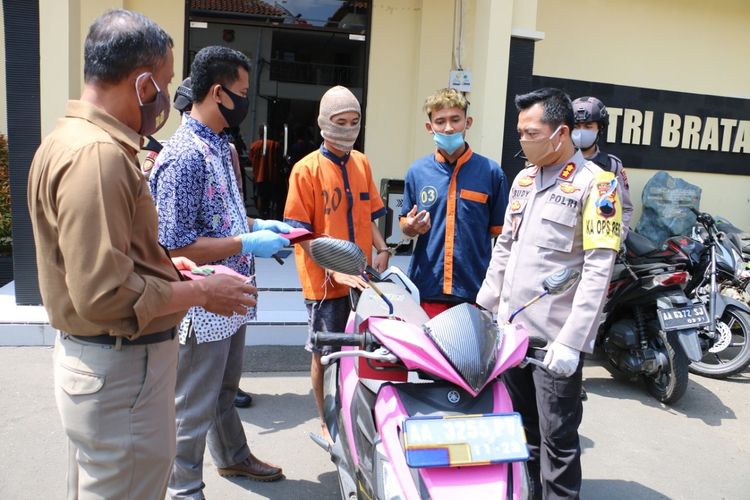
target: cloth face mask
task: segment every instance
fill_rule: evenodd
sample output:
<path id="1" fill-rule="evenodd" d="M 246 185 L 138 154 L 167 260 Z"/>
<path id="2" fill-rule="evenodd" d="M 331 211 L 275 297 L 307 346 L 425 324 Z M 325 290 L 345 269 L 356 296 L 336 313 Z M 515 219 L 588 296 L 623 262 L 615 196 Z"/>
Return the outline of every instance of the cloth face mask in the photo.
<path id="1" fill-rule="evenodd" d="M 577 148 L 584 150 L 589 148 L 593 146 L 596 141 L 598 133 L 597 131 L 586 129 L 574 129 L 571 134 L 572 141 Z"/>
<path id="2" fill-rule="evenodd" d="M 147 73 L 143 73 L 137 77 L 135 84 L 137 98 L 139 103 L 141 118 L 141 126 L 138 132 L 141 136 L 148 136 L 153 134 L 159 130 L 166 122 L 169 115 L 170 107 L 170 102 L 168 97 L 159 87 L 151 75 Z M 149 103 L 144 104 L 138 91 L 140 80 L 145 77 L 149 77 L 157 91 L 157 93 L 153 101 Z"/>
<path id="3" fill-rule="evenodd" d="M 520 140 L 519 142 L 524 153 L 529 162 L 537 166 L 543 167 L 546 166 L 545 161 L 561 147 L 562 143 L 561 141 L 555 148 L 552 139 L 560 130 L 562 126 L 561 124 L 549 137 L 533 140 Z"/>
<path id="4" fill-rule="evenodd" d="M 220 102 L 218 103 L 218 107 L 222 115 L 230 128 L 239 126 L 247 115 L 249 108 L 249 98 L 247 97 L 236 94 L 222 85 L 224 92 L 229 96 L 233 103 L 233 109 L 229 109 Z"/>

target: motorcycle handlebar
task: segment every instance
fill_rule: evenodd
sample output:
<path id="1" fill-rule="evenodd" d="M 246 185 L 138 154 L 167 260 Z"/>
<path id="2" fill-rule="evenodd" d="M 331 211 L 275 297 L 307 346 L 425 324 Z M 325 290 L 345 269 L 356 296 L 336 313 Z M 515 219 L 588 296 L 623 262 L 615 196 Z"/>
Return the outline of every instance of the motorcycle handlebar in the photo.
<path id="1" fill-rule="evenodd" d="M 548 370 L 547 365 L 541 360 L 528 356 L 523 359 L 523 360 L 519 365 L 520 368 L 523 368 L 530 364 L 532 364 L 538 367 L 543 369 Z"/>
<path id="2" fill-rule="evenodd" d="M 335 347 L 350 346 L 363 346 L 364 340 L 364 334 L 330 332 L 316 332 L 313 333 L 312 340 L 312 344 L 316 347 L 331 346 Z"/>
<path id="3" fill-rule="evenodd" d="M 703 225 L 709 231 L 710 227 L 715 225 L 715 222 L 713 218 L 710 214 L 706 213 L 699 212 L 698 210 L 693 207 L 688 207 L 696 216 L 697 221 Z"/>

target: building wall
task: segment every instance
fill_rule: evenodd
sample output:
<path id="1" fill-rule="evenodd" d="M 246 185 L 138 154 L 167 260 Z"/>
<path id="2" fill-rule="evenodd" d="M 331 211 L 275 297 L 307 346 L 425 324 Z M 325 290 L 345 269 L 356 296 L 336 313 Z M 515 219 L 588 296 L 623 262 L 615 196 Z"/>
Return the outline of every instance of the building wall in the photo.
<path id="1" fill-rule="evenodd" d="M 508 47 L 510 35 L 541 39 L 536 44 L 534 74 L 730 97 L 750 97 L 750 67 L 742 62 L 743 49 L 750 46 L 750 31 L 745 28 L 750 17 L 750 3 L 740 0 L 719 0 L 710 6 L 699 0 L 611 0 L 462 0 L 373 0 L 365 144 L 377 178 L 388 177 L 402 178 L 411 161 L 434 150 L 431 138 L 424 130 L 423 99 L 434 90 L 447 85 L 449 71 L 455 67 L 454 50 L 458 37 L 457 14 L 463 14 L 462 64 L 473 73 L 474 91 L 469 94 L 474 125 L 466 137 L 477 152 L 498 159 L 503 139 L 515 141 L 517 137 L 502 137 L 508 62 Z M 185 11 L 182 0 L 41 0 L 42 133 L 47 134 L 63 111 L 65 100 L 79 96 L 82 83 L 82 43 L 91 21 L 108 8 L 123 7 L 140 11 L 162 25 L 175 39 L 175 77 L 170 89 L 174 91 L 183 73 Z M 703 208 L 727 216 L 741 226 L 750 229 L 750 177 L 702 173 L 672 172 L 703 188 Z M 628 170 L 634 197 L 639 200 L 644 184 L 660 166 Z M 5 86 L 0 84 L 0 134 L 7 131 Z M 169 123 L 156 135 L 166 139 L 178 125 L 177 113 L 171 113 Z M 4 59 L 4 44 L 0 44 L 0 58 Z M 636 218 L 640 213 L 640 203 L 636 203 Z M 5 67 L 0 65 L 3 83 Z"/>
<path id="2" fill-rule="evenodd" d="M 4 16 L 3 3 L 0 1 L 0 134 L 7 136 L 7 118 L 6 95 L 5 68 L 5 51 Z"/>
<path id="3" fill-rule="evenodd" d="M 545 39 L 536 43 L 534 74 L 647 88 L 742 98 L 750 98 L 750 65 L 746 64 L 745 50 L 750 44 L 750 3 L 743 0 L 718 0 L 710 4 L 699 0 L 607 0 L 539 0 L 537 29 L 545 33 Z M 750 177 L 742 176 L 672 171 L 671 175 L 680 177 L 703 188 L 701 209 L 724 215 L 741 227 L 750 230 Z M 628 175 L 634 200 L 640 200 L 643 187 L 660 165 L 651 165 L 652 169 L 628 169 Z M 640 217 L 641 205 L 638 201 L 634 220 Z"/>
<path id="4" fill-rule="evenodd" d="M 75 2 L 52 0 L 39 0 L 40 8 L 40 71 L 41 137 L 45 136 L 52 131 L 58 118 L 64 115 L 66 101 L 72 97 L 77 98 L 80 93 L 80 80 L 77 76 L 82 55 L 72 52 L 81 46 L 78 36 L 79 10 Z"/>
<path id="5" fill-rule="evenodd" d="M 174 39 L 175 75 L 170 88 L 174 89 L 180 82 L 182 73 L 184 40 L 184 2 L 177 0 L 154 2 L 139 0 L 40 0 L 40 44 L 42 137 L 53 129 L 58 118 L 64 114 L 65 104 L 68 99 L 77 99 L 81 94 L 83 83 L 83 43 L 92 22 L 105 11 L 112 8 L 125 8 L 140 12 L 154 20 L 164 28 Z M 170 113 L 169 121 L 156 137 L 165 139 L 174 131 L 179 123 L 178 113 Z"/>
<path id="6" fill-rule="evenodd" d="M 455 69 L 454 49 L 458 46 L 459 30 L 462 34 L 461 66 L 472 72 L 473 86 L 468 96 L 471 103 L 469 112 L 474 118 L 474 125 L 467 135 L 467 140 L 476 152 L 499 160 L 502 142 L 510 35 L 516 29 L 527 32 L 534 31 L 537 1 L 531 0 L 374 0 L 373 7 L 370 52 L 367 110 L 366 148 L 376 177 L 403 178 L 410 162 L 433 151 L 434 145 L 424 126 L 426 118 L 422 110 L 423 101 L 432 92 L 448 85 L 450 69 Z"/>
<path id="7" fill-rule="evenodd" d="M 421 0 L 386 0 L 373 3 L 368 82 L 366 127 L 365 144 L 376 177 L 389 177 L 402 178 L 411 160 L 429 150 L 427 134 L 421 132 L 423 120 L 420 105 L 420 98 L 432 77 L 438 82 L 447 81 L 447 71 L 450 67 L 450 48 L 452 36 L 437 36 L 432 45 L 429 40 L 430 28 L 422 22 L 425 16 L 441 16 L 443 0 L 438 0 L 442 7 L 424 11 Z M 445 78 L 440 78 L 445 71 Z"/>
<path id="8" fill-rule="evenodd" d="M 408 166 L 415 158 L 430 153 L 434 148 L 430 135 L 425 131 L 422 104 L 426 96 L 438 88 L 447 86 L 450 70 L 455 67 L 454 48 L 458 41 L 457 15 L 463 14 L 462 64 L 473 73 L 475 91 L 469 94 L 474 126 L 467 136 L 474 150 L 498 159 L 502 142 L 502 117 L 505 104 L 505 83 L 507 79 L 507 52 L 512 27 L 517 24 L 532 27 L 537 0 L 375 0 L 374 4 L 370 47 L 367 119 L 365 135 L 367 153 L 372 161 L 376 178 L 389 177 L 402 178 Z M 170 89 L 175 89 L 183 73 L 184 29 L 185 18 L 184 3 L 180 0 L 153 2 L 146 0 L 40 0 L 42 4 L 42 135 L 48 133 L 64 110 L 67 98 L 77 98 L 82 87 L 82 62 L 83 40 L 92 21 L 106 9 L 122 7 L 140 11 L 162 25 L 175 39 L 175 76 Z M 179 124 L 177 113 L 171 113 L 169 121 L 156 137 L 162 140 L 170 136 Z"/>

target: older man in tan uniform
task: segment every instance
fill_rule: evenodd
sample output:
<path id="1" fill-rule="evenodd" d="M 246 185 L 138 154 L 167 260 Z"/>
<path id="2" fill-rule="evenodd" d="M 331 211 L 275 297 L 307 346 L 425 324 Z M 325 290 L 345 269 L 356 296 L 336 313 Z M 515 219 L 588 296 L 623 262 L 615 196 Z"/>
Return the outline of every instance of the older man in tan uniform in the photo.
<path id="1" fill-rule="evenodd" d="M 172 261 L 157 240 L 157 214 L 136 157 L 144 136 L 155 133 L 166 120 L 170 102 L 167 87 L 173 75 L 172 40 L 165 31 L 139 13 L 113 9 L 96 19 L 85 41 L 84 89 L 80 101 L 70 101 L 56 129 L 41 143 L 29 170 L 28 201 L 36 245 L 40 290 L 52 326 L 60 330 L 55 346 L 54 371 L 56 402 L 69 443 L 68 499 L 163 499 L 175 452 L 175 384 L 178 347 L 174 329 L 189 308 L 197 305 L 226 316 L 254 305 L 256 288 L 235 277 L 217 276 L 200 281 L 181 281 L 176 266 L 185 269 L 193 264 L 186 259 Z"/>
<path id="2" fill-rule="evenodd" d="M 577 429 L 581 420 L 582 352 L 591 352 L 614 260 L 620 245 L 621 210 L 615 177 L 587 160 L 574 147 L 569 136 L 574 125 L 570 98 L 558 89 L 542 89 L 516 98 L 519 115 L 518 126 L 522 147 L 530 165 L 517 176 L 512 185 L 502 233 L 497 240 L 486 276 L 477 298 L 478 304 L 497 313 L 501 321 L 540 292 L 544 278 L 567 267 L 581 272 L 581 281 L 565 293 L 545 298 L 519 315 L 517 320 L 526 324 L 530 334 L 545 350 L 529 353 L 543 359 L 547 368 L 530 366 L 508 370 L 504 377 L 515 407 L 522 414 L 532 457 L 528 465 L 536 499 L 578 499 L 581 481 L 580 447 Z"/>

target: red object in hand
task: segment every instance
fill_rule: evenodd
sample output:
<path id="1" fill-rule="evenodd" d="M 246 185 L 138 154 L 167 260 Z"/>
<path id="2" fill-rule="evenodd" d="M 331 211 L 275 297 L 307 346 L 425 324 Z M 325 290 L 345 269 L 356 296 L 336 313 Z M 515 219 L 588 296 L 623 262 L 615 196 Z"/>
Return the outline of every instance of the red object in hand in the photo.
<path id="1" fill-rule="evenodd" d="M 296 244 L 305 241 L 325 236 L 325 235 L 319 233 L 315 233 L 303 228 L 294 228 L 288 233 L 281 233 L 280 235 L 288 239 L 291 244 Z"/>

